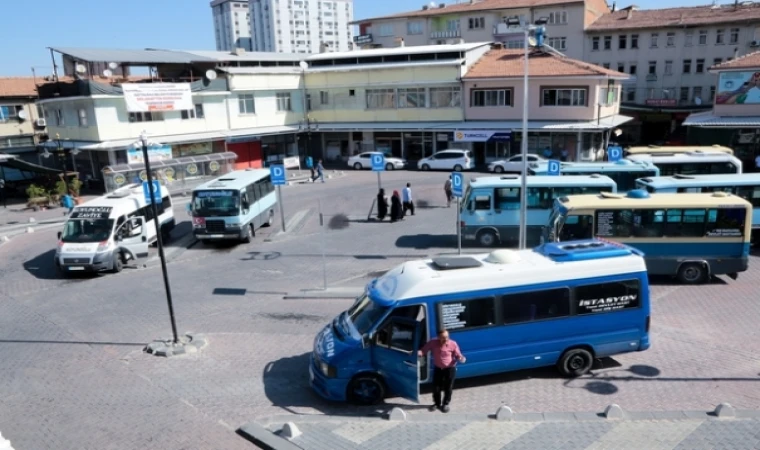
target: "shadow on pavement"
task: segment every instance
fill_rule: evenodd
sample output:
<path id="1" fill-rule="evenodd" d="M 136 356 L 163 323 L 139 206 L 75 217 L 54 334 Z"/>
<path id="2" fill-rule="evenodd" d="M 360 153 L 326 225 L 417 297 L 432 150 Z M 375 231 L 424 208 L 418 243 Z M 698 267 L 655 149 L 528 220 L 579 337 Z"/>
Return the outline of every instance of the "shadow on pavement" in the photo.
<path id="1" fill-rule="evenodd" d="M 690 285 L 679 282 L 675 277 L 664 275 L 649 275 L 649 281 L 650 285 L 659 286 L 688 286 Z M 710 280 L 702 285 L 726 285 L 730 283 L 724 279 L 717 276 L 711 276 Z"/>
<path id="2" fill-rule="evenodd" d="M 86 279 L 95 278 L 96 274 L 81 272 L 72 272 L 66 279 L 59 274 L 54 261 L 55 249 L 51 249 L 35 257 L 24 262 L 23 267 L 28 273 L 41 280 L 48 280 L 75 279 L 77 278 Z"/>
<path id="3" fill-rule="evenodd" d="M 95 346 L 99 345 L 108 346 L 136 346 L 143 347 L 147 345 L 146 343 L 113 342 L 100 342 L 78 341 L 59 341 L 37 340 L 15 340 L 1 339 L 0 344 L 11 344 L 15 343 L 26 344 L 54 344 L 77 345 L 88 345 Z"/>
<path id="4" fill-rule="evenodd" d="M 421 250 L 433 248 L 456 248 L 457 244 L 457 240 L 456 235 L 440 235 L 419 234 L 415 235 L 408 235 L 399 237 L 395 242 L 395 246 L 399 248 L 412 248 Z"/>

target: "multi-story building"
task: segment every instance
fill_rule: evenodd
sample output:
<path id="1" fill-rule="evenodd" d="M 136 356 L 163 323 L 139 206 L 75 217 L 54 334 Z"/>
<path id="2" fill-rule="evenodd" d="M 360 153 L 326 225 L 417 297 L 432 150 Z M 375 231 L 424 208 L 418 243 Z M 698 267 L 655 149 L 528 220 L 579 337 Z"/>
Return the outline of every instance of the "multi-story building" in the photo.
<path id="1" fill-rule="evenodd" d="M 760 3 L 739 2 L 726 5 L 719 5 L 650 10 L 641 10 L 631 7 L 612 12 L 597 19 L 586 31 L 584 60 L 632 75 L 623 88 L 623 112 L 635 118 L 625 130 L 633 141 L 649 144 L 680 140 L 685 137 L 685 131 L 680 125 L 690 112 L 707 110 L 715 97 L 716 76 L 708 70 L 711 66 L 734 59 L 760 48 Z"/>
<path id="2" fill-rule="evenodd" d="M 302 53 L 308 54 L 329 51 L 349 51 L 352 47 L 353 0 L 249 0 L 251 20 L 253 50 L 261 52 Z"/>
<path id="3" fill-rule="evenodd" d="M 241 48 L 249 51 L 253 51 L 251 32 L 251 24 L 248 0 L 214 0 L 210 3 L 214 23 L 216 47 L 216 51 L 232 51 L 237 48 Z"/>
<path id="4" fill-rule="evenodd" d="M 711 67 L 709 71 L 716 76 L 716 81 L 711 90 L 715 93 L 711 111 L 691 114 L 683 123 L 688 129 L 688 137 L 691 142 L 697 144 L 706 142 L 730 146 L 744 163 L 744 172 L 760 171 L 756 158 L 760 157 L 760 50 L 747 55 Z"/>
<path id="5" fill-rule="evenodd" d="M 35 147 L 45 130 L 45 121 L 41 118 L 35 105 L 38 95 L 35 79 L 31 77 L 15 77 L 11 78 L 0 78 L 0 153 L 15 154 L 20 159 L 35 163 L 39 162 Z"/>
<path id="6" fill-rule="evenodd" d="M 521 27 L 507 24 L 509 18 L 520 18 L 524 22 L 533 23 L 539 19 L 546 19 L 546 43 L 570 57 L 580 59 L 584 55 L 583 42 L 584 30 L 598 18 L 610 10 L 604 0 L 543 0 L 539 2 L 532 0 L 474 0 L 456 4 L 432 3 L 418 10 L 387 16 L 365 19 L 355 22 L 359 27 L 359 34 L 355 39 L 358 45 L 366 47 L 395 47 L 402 43 L 407 46 L 449 44 L 460 42 L 503 42 L 507 48 L 522 48 L 524 44 L 524 35 Z"/>

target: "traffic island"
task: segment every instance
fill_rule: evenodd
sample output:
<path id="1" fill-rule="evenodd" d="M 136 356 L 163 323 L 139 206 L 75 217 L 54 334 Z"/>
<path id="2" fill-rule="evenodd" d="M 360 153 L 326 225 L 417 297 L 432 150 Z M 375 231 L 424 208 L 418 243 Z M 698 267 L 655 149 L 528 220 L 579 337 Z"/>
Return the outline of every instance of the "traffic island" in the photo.
<path id="1" fill-rule="evenodd" d="M 179 338 L 178 342 L 173 342 L 172 339 L 160 340 L 155 340 L 145 347 L 144 351 L 155 356 L 168 357 L 196 353 L 207 345 L 208 341 L 204 334 L 187 333 Z"/>

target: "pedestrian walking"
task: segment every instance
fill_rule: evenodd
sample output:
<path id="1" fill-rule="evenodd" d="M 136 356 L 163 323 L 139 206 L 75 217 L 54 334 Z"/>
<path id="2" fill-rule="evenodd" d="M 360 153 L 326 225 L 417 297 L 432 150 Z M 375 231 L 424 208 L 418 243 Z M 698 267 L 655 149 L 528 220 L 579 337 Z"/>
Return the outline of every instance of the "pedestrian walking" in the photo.
<path id="1" fill-rule="evenodd" d="M 447 329 L 439 329 L 437 339 L 433 339 L 426 343 L 419 351 L 419 356 L 424 357 L 428 352 L 432 353 L 434 367 L 433 380 L 433 396 L 434 404 L 428 408 L 431 411 L 438 409 L 445 413 L 449 411 L 449 404 L 451 400 L 454 382 L 456 375 L 456 362 L 465 363 L 466 359 L 462 354 L 457 343 L 450 338 Z M 443 391 L 443 398 L 440 397 Z"/>
<path id="2" fill-rule="evenodd" d="M 390 217 L 392 223 L 403 219 L 402 204 L 400 195 L 398 191 L 394 190 L 391 198 L 391 202 Z"/>
<path id="3" fill-rule="evenodd" d="M 5 180 L 4 178 L 0 178 L 0 198 L 2 198 L 3 206 L 5 208 L 7 208 L 7 203 L 5 192 Z"/>
<path id="4" fill-rule="evenodd" d="M 407 183 L 405 188 L 402 191 L 403 213 L 404 217 L 406 214 L 408 210 L 412 216 L 415 214 L 415 208 L 411 188 L 411 184 Z"/>
<path id="5" fill-rule="evenodd" d="M 317 163 L 316 170 L 316 176 L 312 179 L 313 183 L 317 179 L 321 179 L 322 184 L 323 183 L 325 182 L 324 175 L 324 169 L 321 158 Z"/>
<path id="6" fill-rule="evenodd" d="M 388 198 L 386 197 L 384 189 L 380 188 L 376 198 L 377 208 L 378 211 L 377 216 L 378 220 L 382 221 L 387 216 L 388 212 Z"/>
<path id="7" fill-rule="evenodd" d="M 453 196 L 452 189 L 452 175 L 449 175 L 449 177 L 446 181 L 444 185 L 444 190 L 446 195 L 447 201 L 447 207 L 450 207 Z"/>
<path id="8" fill-rule="evenodd" d="M 74 205 L 75 204 L 74 199 L 70 191 L 69 193 L 62 196 L 61 201 L 63 207 L 67 210 L 64 214 L 65 215 L 69 214 L 73 211 Z"/>
<path id="9" fill-rule="evenodd" d="M 314 177 L 315 173 L 314 167 L 313 160 L 311 156 L 307 156 L 305 159 L 305 163 L 306 167 L 310 170 L 310 177 L 312 181 L 314 180 L 315 176 Z"/>

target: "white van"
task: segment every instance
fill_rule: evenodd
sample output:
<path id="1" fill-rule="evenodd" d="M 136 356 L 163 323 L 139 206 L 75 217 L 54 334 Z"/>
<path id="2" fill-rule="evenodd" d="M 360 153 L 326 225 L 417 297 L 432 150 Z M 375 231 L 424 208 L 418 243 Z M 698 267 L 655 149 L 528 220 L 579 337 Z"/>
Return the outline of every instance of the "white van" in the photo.
<path id="1" fill-rule="evenodd" d="M 63 275 L 73 272 L 100 272 L 105 271 L 120 272 L 127 261 L 144 256 L 134 254 L 129 247 L 138 238 L 147 245 L 158 241 L 151 206 L 146 203 L 142 185 L 134 184 L 120 189 L 74 208 L 58 237 L 59 241 L 55 254 L 55 264 Z M 162 202 L 157 205 L 161 233 L 164 242 L 168 241 L 171 230 L 176 226 L 170 197 L 167 190 L 162 189 Z"/>

